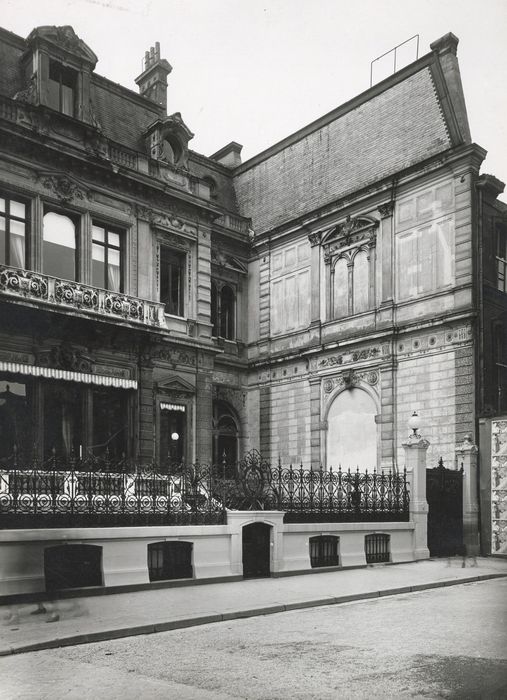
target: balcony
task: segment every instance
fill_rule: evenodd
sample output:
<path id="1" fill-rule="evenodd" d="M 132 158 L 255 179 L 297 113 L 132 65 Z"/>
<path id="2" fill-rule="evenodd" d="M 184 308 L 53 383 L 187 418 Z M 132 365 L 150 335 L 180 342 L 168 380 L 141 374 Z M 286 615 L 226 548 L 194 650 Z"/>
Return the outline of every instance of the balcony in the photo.
<path id="1" fill-rule="evenodd" d="M 65 311 L 72 311 L 98 318 L 144 326 L 167 329 L 163 304 L 66 280 L 56 278 L 40 273 L 0 265 L 0 296 L 34 303 Z"/>

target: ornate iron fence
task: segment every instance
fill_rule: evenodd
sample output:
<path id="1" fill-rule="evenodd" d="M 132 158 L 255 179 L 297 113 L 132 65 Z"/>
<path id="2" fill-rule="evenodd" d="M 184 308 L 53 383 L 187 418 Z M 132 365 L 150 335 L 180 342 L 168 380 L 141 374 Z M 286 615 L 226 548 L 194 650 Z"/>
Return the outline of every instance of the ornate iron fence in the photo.
<path id="1" fill-rule="evenodd" d="M 170 466 L 165 470 L 155 465 L 134 465 L 126 460 L 114 463 L 106 459 L 90 458 L 61 462 L 55 456 L 45 463 L 19 464 L 16 455 L 6 464 L 0 466 L 0 528 L 152 525 L 161 524 L 225 524 L 227 509 L 240 510 L 258 509 L 285 511 L 284 522 L 366 522 L 407 521 L 409 517 L 409 497 L 406 473 L 317 470 L 278 466 L 273 468 L 254 450 L 235 467 L 232 478 L 230 465 L 211 466 L 200 463 Z"/>
<path id="2" fill-rule="evenodd" d="M 175 469 L 171 473 L 163 472 L 154 465 L 134 466 L 125 460 L 114 464 L 106 459 L 89 458 L 82 460 L 71 459 L 64 463 L 54 458 L 43 464 L 35 462 L 28 467 L 20 467 L 14 457 L 8 468 L 0 468 L 0 527 L 28 528 L 33 527 L 84 527 L 177 524 L 185 525 L 202 524 L 221 524 L 225 522 L 223 499 L 218 500 L 214 495 L 213 471 L 209 466 L 196 463 Z"/>

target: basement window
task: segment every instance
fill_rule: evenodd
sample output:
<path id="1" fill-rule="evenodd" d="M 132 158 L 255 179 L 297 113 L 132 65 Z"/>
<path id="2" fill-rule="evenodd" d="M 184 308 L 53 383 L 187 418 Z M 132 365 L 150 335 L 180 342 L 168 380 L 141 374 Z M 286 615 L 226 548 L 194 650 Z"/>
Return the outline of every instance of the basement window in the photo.
<path id="1" fill-rule="evenodd" d="M 332 566 L 338 566 L 339 564 L 338 548 L 339 542 L 339 537 L 335 536 L 316 536 L 309 539 L 310 547 L 310 557 L 312 569 L 313 568 Z"/>
<path id="2" fill-rule="evenodd" d="M 148 545 L 148 566 L 150 582 L 155 581 L 176 579 L 193 578 L 192 555 L 193 543 L 189 542 L 176 542 L 158 542 Z"/>

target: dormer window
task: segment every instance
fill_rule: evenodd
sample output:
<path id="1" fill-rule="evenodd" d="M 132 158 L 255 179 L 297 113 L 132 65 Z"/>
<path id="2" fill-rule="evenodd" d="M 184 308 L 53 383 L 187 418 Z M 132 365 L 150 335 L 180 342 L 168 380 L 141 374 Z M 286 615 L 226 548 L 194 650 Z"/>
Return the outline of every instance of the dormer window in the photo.
<path id="1" fill-rule="evenodd" d="M 174 137 L 167 137 L 163 139 L 162 148 L 162 154 L 161 159 L 172 165 L 178 165 L 181 160 L 183 152 L 182 146 L 178 139 Z"/>
<path id="2" fill-rule="evenodd" d="M 49 64 L 48 97 L 48 106 L 55 110 L 72 117 L 76 116 L 76 102 L 77 72 L 64 66 L 57 61 L 51 60 Z"/>

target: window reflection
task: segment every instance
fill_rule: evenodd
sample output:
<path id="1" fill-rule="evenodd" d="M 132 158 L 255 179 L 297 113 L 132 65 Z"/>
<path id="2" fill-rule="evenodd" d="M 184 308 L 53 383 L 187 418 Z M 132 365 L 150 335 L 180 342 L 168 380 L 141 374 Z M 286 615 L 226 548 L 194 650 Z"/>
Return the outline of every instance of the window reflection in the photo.
<path id="1" fill-rule="evenodd" d="M 4 264 L 20 268 L 25 268 L 25 259 L 26 247 L 25 243 L 26 223 L 26 205 L 18 201 L 8 198 L 0 198 L 0 264 Z"/>
<path id="2" fill-rule="evenodd" d="M 122 271 L 121 260 L 121 238 L 119 232 L 111 230 L 107 227 L 94 224 L 92 228 L 92 279 L 94 286 L 104 288 L 112 291 L 119 292 L 123 291 Z"/>
<path id="3" fill-rule="evenodd" d="M 69 280 L 76 280 L 76 227 L 74 221 L 68 216 L 54 212 L 48 212 L 44 215 L 43 236 L 43 272 L 49 275 Z"/>

